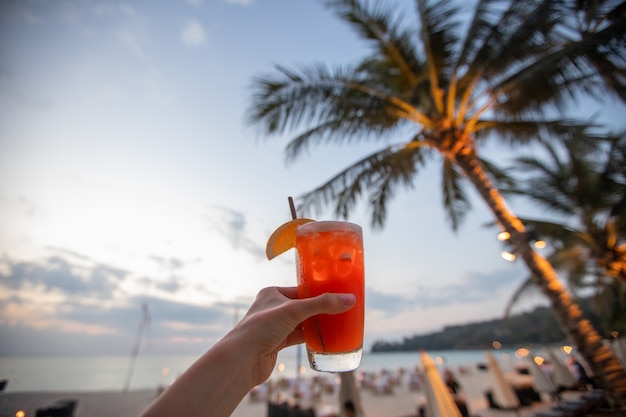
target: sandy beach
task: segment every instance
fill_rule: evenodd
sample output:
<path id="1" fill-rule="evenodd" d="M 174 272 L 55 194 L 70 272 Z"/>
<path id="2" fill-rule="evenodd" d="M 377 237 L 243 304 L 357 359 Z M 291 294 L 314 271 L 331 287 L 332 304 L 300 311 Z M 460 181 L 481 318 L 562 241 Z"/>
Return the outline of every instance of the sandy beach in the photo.
<path id="1" fill-rule="evenodd" d="M 58 400 L 69 399 L 78 400 L 75 417 L 123 417 L 136 416 L 156 398 L 157 390 L 149 390 L 122 392 L 50 392 L 44 393 L 30 392 L 5 392 L 0 394 L 0 417 L 15 417 L 19 410 L 25 411 L 24 417 L 34 416 L 38 408 L 48 407 Z M 418 404 L 424 400 L 422 391 L 411 385 L 406 373 L 403 377 L 392 376 L 388 389 L 383 389 L 373 383 L 367 383 L 371 387 L 362 386 L 360 390 L 364 411 L 367 417 L 404 417 L 417 415 Z M 463 392 L 471 416 L 494 417 L 514 416 L 515 413 L 490 409 L 485 393 L 491 387 L 488 373 L 475 368 L 464 373 L 455 372 Z M 338 410 L 338 386 L 331 374 L 327 378 L 328 385 L 325 390 L 313 399 L 305 395 L 301 401 L 302 405 L 313 404 L 319 415 Z M 262 392 L 257 395 L 248 395 L 240 404 L 231 416 L 235 417 L 262 417 L 267 415 L 267 394 Z M 542 402 L 538 402 L 529 407 L 523 407 L 520 411 L 522 417 L 534 416 L 538 410 L 550 408 L 552 404 L 549 398 L 544 398 Z M 294 401 L 289 395 L 293 387 L 286 386 L 273 388 L 269 396 L 273 399 Z"/>
<path id="2" fill-rule="evenodd" d="M 423 390 L 412 385 L 408 369 L 402 377 L 392 372 L 390 389 L 382 389 L 376 384 L 366 384 L 361 380 L 360 393 L 365 417 L 405 417 L 418 415 L 418 407 L 426 401 Z M 492 390 L 492 382 L 487 371 L 475 368 L 463 367 L 463 372 L 455 369 L 454 374 L 461 386 L 460 397 L 464 399 L 470 415 L 478 417 L 533 417 L 539 411 L 552 409 L 555 405 L 550 395 L 534 393 L 540 400 L 520 408 L 516 414 L 513 410 L 501 410 L 490 408 L 486 393 Z M 233 413 L 233 417 L 244 417 L 263 416 L 267 415 L 267 406 L 265 401 L 252 401 L 250 395 Z M 320 417 L 326 412 L 337 411 L 339 406 L 338 395 L 334 393 L 324 393 L 314 407 Z M 530 388 L 532 381 L 530 376 L 509 374 L 516 384 Z M 581 393 L 571 391 L 562 394 L 562 400 L 577 398 Z"/>

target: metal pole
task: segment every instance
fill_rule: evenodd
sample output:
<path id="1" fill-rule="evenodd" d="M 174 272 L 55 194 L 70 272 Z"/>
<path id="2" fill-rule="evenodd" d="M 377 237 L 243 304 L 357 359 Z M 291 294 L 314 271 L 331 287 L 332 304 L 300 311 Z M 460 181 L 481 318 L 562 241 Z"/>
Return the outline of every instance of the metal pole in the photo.
<path id="1" fill-rule="evenodd" d="M 131 354 L 130 361 L 125 383 L 124 382 L 123 392 L 127 392 L 129 388 L 132 377 L 137 356 L 138 356 L 142 337 L 144 328 L 150 325 L 150 315 L 148 306 L 145 302 L 142 306 L 142 318 L 140 322 L 135 341 Z"/>

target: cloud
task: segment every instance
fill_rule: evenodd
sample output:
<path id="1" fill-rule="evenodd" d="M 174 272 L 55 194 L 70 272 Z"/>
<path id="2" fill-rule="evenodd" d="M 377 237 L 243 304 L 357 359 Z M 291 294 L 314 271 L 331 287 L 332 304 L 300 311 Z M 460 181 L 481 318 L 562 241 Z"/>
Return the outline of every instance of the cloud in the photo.
<path id="1" fill-rule="evenodd" d="M 149 258 L 157 263 L 160 267 L 168 270 L 174 272 L 183 269 L 188 262 L 182 260 L 178 258 L 172 257 L 166 257 L 153 255 L 149 257 Z M 192 263 L 198 262 L 198 260 L 193 260 Z"/>
<path id="2" fill-rule="evenodd" d="M 87 268 L 77 264 L 72 264 L 60 256 L 52 256 L 40 262 L 13 262 L 7 258 L 2 259 L 4 273 L 0 274 L 0 284 L 19 293 L 25 289 L 39 288 L 40 291 L 47 293 L 59 291 L 67 295 L 76 296 L 96 295 L 111 297 L 118 284 L 128 276 L 128 272 L 121 269 L 101 264 L 97 264 Z"/>
<path id="3" fill-rule="evenodd" d="M 188 349 L 205 350 L 209 341 L 215 341 L 229 330 L 236 312 L 247 309 L 252 300 L 244 300 L 230 303 L 196 304 L 153 296 L 128 293 L 127 286 L 136 280 L 131 273 L 123 269 L 97 262 L 81 254 L 57 248 L 54 255 L 37 261 L 15 261 L 5 256 L 0 261 L 0 341 L 0 355 L 25 353 L 18 348 L 23 344 L 29 344 L 28 354 L 69 354 L 73 352 L 124 353 L 133 337 L 142 316 L 142 305 L 147 305 L 151 316 L 150 333 L 159 352 L 175 351 L 174 345 L 179 345 L 183 339 Z M 167 288 L 175 290 L 183 286 L 182 280 L 174 276 L 164 283 L 151 283 L 153 288 Z M 154 257 L 158 261 L 175 269 L 183 268 L 185 262 L 175 258 L 170 259 Z"/>
<path id="4" fill-rule="evenodd" d="M 398 313 L 405 309 L 406 307 L 415 305 L 415 301 L 414 297 L 410 296 L 383 293 L 372 289 L 367 289 L 366 294 L 366 304 L 368 309 L 383 311 L 384 312 L 391 315 Z"/>
<path id="5" fill-rule="evenodd" d="M 253 4 L 254 2 L 254 0 L 226 0 L 226 3 L 235 5 L 248 6 Z"/>
<path id="6" fill-rule="evenodd" d="M 248 6 L 254 4 L 254 0 L 222 0 L 227 4 L 243 6 Z M 204 2 L 204 0 L 186 0 L 189 4 L 195 7 L 197 7 L 201 6 Z"/>
<path id="7" fill-rule="evenodd" d="M 463 303 L 479 303 L 492 300 L 501 294 L 503 302 L 511 295 L 523 277 L 521 273 L 512 273 L 508 270 L 496 270 L 485 273 L 481 272 L 472 272 L 467 274 L 462 281 L 442 286 L 433 285 L 429 286 L 421 284 L 416 294 L 402 294 L 386 293 L 367 288 L 366 299 L 367 308 L 383 313 L 387 317 L 391 317 L 417 307 L 424 309 L 433 309 L 458 305 L 461 299 Z"/>
<path id="8" fill-rule="evenodd" d="M 210 212 L 205 214 L 205 218 L 208 223 L 211 230 L 216 230 L 227 239 L 234 249 L 242 249 L 258 259 L 265 259 L 265 248 L 261 246 L 247 235 L 247 221 L 245 216 L 242 212 L 219 206 L 212 206 Z"/>
<path id="9" fill-rule="evenodd" d="M 144 40 L 138 32 L 126 29 L 121 29 L 116 32 L 117 37 L 121 42 L 121 43 L 137 57 L 141 58 L 145 57 L 144 46 Z"/>
<path id="10" fill-rule="evenodd" d="M 202 327 L 208 325 L 231 323 L 231 319 L 233 306 L 229 304 L 201 305 L 196 305 L 150 297 L 136 297 L 132 304 L 138 306 L 144 304 L 148 305 L 154 322 L 167 323 L 175 322 L 188 324 L 191 328 Z M 139 310 L 137 307 L 137 317 L 139 317 Z"/>
<path id="11" fill-rule="evenodd" d="M 163 327 L 168 328 L 178 331 L 188 331 L 193 330 L 195 331 L 200 330 L 204 332 L 208 330 L 222 329 L 221 325 L 205 324 L 193 324 L 186 321 L 163 320 Z"/>
<path id="12" fill-rule="evenodd" d="M 13 105 L 18 105 L 25 108 L 40 111 L 45 111 L 52 108 L 52 104 L 49 100 L 41 98 L 34 92 L 30 90 L 24 85 L 20 79 L 13 74 L 9 73 L 4 66 L 0 68 L 0 100 L 8 100 Z"/>
<path id="13" fill-rule="evenodd" d="M 204 28 L 202 24 L 195 20 L 189 20 L 182 29 L 181 36 L 183 43 L 189 46 L 203 46 L 206 42 L 206 37 Z"/>
<path id="14" fill-rule="evenodd" d="M 29 24 L 35 24 L 41 22 L 42 18 L 35 13 L 40 10 L 35 10 L 37 5 L 36 2 L 22 2 L 20 1 L 16 2 L 4 1 L 0 3 L 0 25 L 11 25 L 18 23 L 25 22 Z"/>
<path id="15" fill-rule="evenodd" d="M 144 58 L 147 56 L 146 50 L 150 43 L 147 28 L 148 28 L 146 19 L 137 11 L 133 5 L 126 3 L 120 4 L 116 4 L 112 2 L 101 2 L 91 5 L 85 3 L 84 7 L 88 7 L 89 11 L 78 8 L 73 12 L 78 16 L 74 19 L 78 22 L 83 22 L 83 32 L 89 36 L 105 27 L 111 26 L 115 28 L 113 32 L 116 38 L 126 49 L 131 51 L 135 57 Z"/>
<path id="16" fill-rule="evenodd" d="M 122 14 L 128 17 L 132 18 L 137 16 L 137 13 L 134 7 L 133 7 L 129 4 L 121 4 L 119 7 Z"/>
<path id="17" fill-rule="evenodd" d="M 65 300 L 60 300 L 56 303 L 52 300 L 48 300 L 36 302 L 28 302 L 28 300 L 11 300 L 7 302 L 1 302 L 0 309 L 2 313 L 0 324 L 12 327 L 22 326 L 40 330 L 45 329 L 52 328 L 64 333 L 105 334 L 117 333 L 115 329 L 108 326 L 95 323 L 88 323 L 81 317 L 82 321 L 71 320 L 60 318 L 55 315 L 58 309 L 55 304 L 65 302 Z"/>

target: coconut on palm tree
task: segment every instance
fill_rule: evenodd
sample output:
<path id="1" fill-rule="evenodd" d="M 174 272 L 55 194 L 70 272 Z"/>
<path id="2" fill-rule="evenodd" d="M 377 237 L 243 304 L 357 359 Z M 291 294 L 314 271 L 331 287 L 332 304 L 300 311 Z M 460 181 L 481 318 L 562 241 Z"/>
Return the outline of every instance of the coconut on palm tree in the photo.
<path id="1" fill-rule="evenodd" d="M 497 170 L 481 157 L 480 150 L 489 139 L 508 144 L 527 144 L 542 136 L 557 137 L 573 134 L 578 125 L 560 114 L 574 98 L 597 91 L 626 102 L 625 72 L 625 4 L 616 1 L 532 0 L 476 0 L 469 23 L 459 8 L 463 2 L 416 0 L 414 16 L 385 4 L 360 0 L 329 0 L 327 6 L 371 46 L 370 53 L 354 65 L 331 69 L 322 64 L 291 68 L 279 66 L 272 74 L 254 79 L 248 121 L 267 134 L 294 134 L 285 151 L 292 158 L 310 147 L 327 142 L 381 141 L 381 149 L 359 160 L 299 199 L 303 210 L 332 203 L 338 216 L 347 216 L 361 197 L 367 196 L 374 226 L 384 225 L 387 203 L 398 187 L 409 185 L 425 164 L 438 158 L 443 178 L 444 207 L 455 230 L 470 204 L 461 185 L 468 181 L 485 201 L 500 228 L 510 233 L 513 246 L 553 308 L 560 325 L 590 365 L 613 404 L 626 412 L 626 374 L 610 351 L 602 345 L 600 337 L 561 284 L 552 266 L 529 246 L 525 226 L 508 207 L 493 181 Z"/>

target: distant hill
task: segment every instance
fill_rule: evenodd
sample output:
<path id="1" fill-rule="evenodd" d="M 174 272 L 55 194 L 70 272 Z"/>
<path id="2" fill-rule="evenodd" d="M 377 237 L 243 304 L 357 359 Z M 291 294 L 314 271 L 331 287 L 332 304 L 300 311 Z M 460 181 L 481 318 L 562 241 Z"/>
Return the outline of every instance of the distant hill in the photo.
<path id="1" fill-rule="evenodd" d="M 503 347 L 510 347 L 525 344 L 546 344 L 562 342 L 566 339 L 555 318 L 550 307 L 539 307 L 532 311 L 512 316 L 506 319 L 497 319 L 460 325 L 447 326 L 442 331 L 421 335 L 406 337 L 401 341 L 376 341 L 372 346 L 371 352 L 415 351 L 420 349 L 431 350 L 476 349 L 490 348 L 495 340 L 502 343 Z M 600 329 L 598 316 L 592 311 L 590 299 L 579 300 L 579 305 L 583 311 L 586 318 L 590 320 L 596 328 Z"/>

